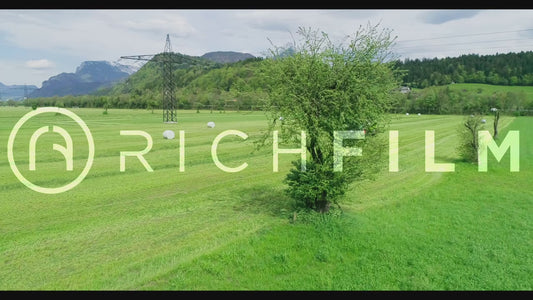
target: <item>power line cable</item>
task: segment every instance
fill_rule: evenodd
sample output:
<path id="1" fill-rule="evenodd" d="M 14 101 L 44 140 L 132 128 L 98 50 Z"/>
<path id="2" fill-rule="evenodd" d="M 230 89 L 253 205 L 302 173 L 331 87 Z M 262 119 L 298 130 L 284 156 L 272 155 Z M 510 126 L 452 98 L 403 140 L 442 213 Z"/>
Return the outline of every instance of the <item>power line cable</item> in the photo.
<path id="1" fill-rule="evenodd" d="M 445 36 L 429 38 L 414 39 L 408 40 L 400 40 L 396 42 L 398 43 L 404 43 L 418 41 L 434 40 L 439 39 L 453 38 L 460 37 L 478 36 L 483 35 L 488 35 L 506 33 L 512 33 L 528 31 L 533 31 L 533 29 L 525 29 L 521 30 L 505 31 L 493 32 L 483 33 L 469 34 L 455 35 L 449 36 Z"/>
<path id="2" fill-rule="evenodd" d="M 464 45 L 480 43 L 486 43 L 503 42 L 514 41 L 529 40 L 533 39 L 533 36 L 532 38 L 518 39 L 510 39 L 492 40 L 476 41 L 466 42 L 456 43 L 436 44 L 423 45 L 415 46 L 405 46 L 394 49 L 399 50 L 408 48 L 427 47 L 438 47 L 447 46 Z"/>

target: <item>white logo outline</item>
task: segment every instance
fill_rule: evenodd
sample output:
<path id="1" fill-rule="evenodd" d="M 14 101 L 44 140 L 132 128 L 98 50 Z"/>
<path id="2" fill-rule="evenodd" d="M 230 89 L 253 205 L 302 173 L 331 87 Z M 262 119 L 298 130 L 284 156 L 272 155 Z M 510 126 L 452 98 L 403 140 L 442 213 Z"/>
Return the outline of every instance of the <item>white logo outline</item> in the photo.
<path id="1" fill-rule="evenodd" d="M 42 107 L 44 108 L 39 108 L 24 115 L 14 126 L 10 134 L 7 147 L 7 152 L 9 164 L 11 169 L 19 181 L 29 188 L 37 192 L 48 194 L 56 194 L 65 192 L 77 186 L 86 176 L 92 167 L 95 149 L 93 137 L 86 123 L 78 116 L 74 113 L 66 109 L 54 107 Z M 13 151 L 13 147 L 14 141 L 19 129 L 23 126 L 26 121 L 37 115 L 48 112 L 60 113 L 67 116 L 74 120 L 83 130 L 87 139 L 89 147 L 88 159 L 86 164 L 79 176 L 68 184 L 55 188 L 48 188 L 39 186 L 26 179 L 19 171 L 14 160 Z"/>

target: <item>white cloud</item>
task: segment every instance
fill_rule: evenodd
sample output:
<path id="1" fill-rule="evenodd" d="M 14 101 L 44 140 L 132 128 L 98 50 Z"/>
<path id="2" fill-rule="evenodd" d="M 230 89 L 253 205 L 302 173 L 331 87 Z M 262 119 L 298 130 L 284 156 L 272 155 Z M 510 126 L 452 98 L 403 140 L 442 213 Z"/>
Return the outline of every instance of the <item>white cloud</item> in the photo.
<path id="1" fill-rule="evenodd" d="M 55 10 L 39 11 L 30 10 L 26 11 L 0 11 L 0 36 L 4 33 L 4 38 L 11 44 L 23 48 L 44 51 L 48 51 L 58 54 L 77 56 L 83 60 L 118 59 L 121 55 L 138 54 L 149 54 L 162 52 L 167 32 L 176 40 L 188 37 L 196 33 L 194 27 L 176 11 L 138 10 Z"/>
<path id="2" fill-rule="evenodd" d="M 481 54 L 531 49 L 533 41 L 533 31 L 522 31 L 533 27 L 533 10 L 483 10 L 477 11 L 455 10 L 337 10 L 321 9 L 221 10 L 0 10 L 0 56 L 4 61 L 18 62 L 19 66 L 11 71 L 0 67 L 0 81 L 13 81 L 16 72 L 19 78 L 41 82 L 49 78 L 36 73 L 54 70 L 31 68 L 24 62 L 45 57 L 56 65 L 54 72 L 71 72 L 84 60 L 118 60 L 120 56 L 158 53 L 164 50 L 166 34 L 170 34 L 173 51 L 198 56 L 211 51 L 245 51 L 255 55 L 262 55 L 270 46 L 269 39 L 276 45 L 284 45 L 296 37 L 297 27 L 310 27 L 327 32 L 333 41 L 340 41 L 368 23 L 393 30 L 392 34 L 397 37 L 397 48 L 402 56 L 414 58 L 452 56 L 475 52 Z M 514 31 L 500 34 L 439 39 L 434 38 L 500 31 Z"/>
<path id="3" fill-rule="evenodd" d="M 473 17 L 481 11 L 475 10 L 441 10 L 439 11 L 433 11 L 425 12 L 420 15 L 421 20 L 426 23 L 433 24 L 441 24 L 455 20 L 466 19 Z"/>
<path id="4" fill-rule="evenodd" d="M 42 69 L 30 69 L 27 66 L 25 61 L 9 60 L 0 60 L 0 82 L 7 85 L 27 84 L 31 85 L 35 85 L 40 88 L 42 82 L 52 76 L 57 75 L 61 71 L 56 68 Z"/>
<path id="5" fill-rule="evenodd" d="M 183 18 L 178 15 L 163 15 L 156 18 L 126 19 L 119 20 L 118 25 L 123 27 L 129 30 L 142 31 L 148 31 L 153 33 L 168 32 L 177 37 L 189 37 L 197 32 L 194 27 L 190 24 Z"/>
<path id="6" fill-rule="evenodd" d="M 25 66 L 31 69 L 35 69 L 39 70 L 46 69 L 54 68 L 55 66 L 55 64 L 53 62 L 46 59 L 40 59 L 38 60 L 30 60 L 25 62 Z"/>

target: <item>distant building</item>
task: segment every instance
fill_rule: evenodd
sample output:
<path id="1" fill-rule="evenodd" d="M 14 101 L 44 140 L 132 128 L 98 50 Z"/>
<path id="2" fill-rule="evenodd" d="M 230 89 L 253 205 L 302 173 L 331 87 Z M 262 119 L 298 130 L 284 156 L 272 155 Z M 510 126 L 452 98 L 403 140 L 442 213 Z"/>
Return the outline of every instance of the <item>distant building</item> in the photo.
<path id="1" fill-rule="evenodd" d="M 400 92 L 406 94 L 404 93 L 409 93 L 411 91 L 409 87 L 405 86 L 401 86 L 403 87 L 400 87 Z"/>

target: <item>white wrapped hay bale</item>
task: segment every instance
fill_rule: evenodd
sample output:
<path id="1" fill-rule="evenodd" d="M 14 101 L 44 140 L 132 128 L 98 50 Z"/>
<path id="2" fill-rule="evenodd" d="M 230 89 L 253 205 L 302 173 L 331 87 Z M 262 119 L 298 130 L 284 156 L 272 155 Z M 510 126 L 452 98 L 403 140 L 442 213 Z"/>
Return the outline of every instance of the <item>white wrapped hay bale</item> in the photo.
<path id="1" fill-rule="evenodd" d="M 207 127 L 210 128 L 214 128 L 215 127 L 215 123 L 211 121 L 207 123 Z"/>
<path id="2" fill-rule="evenodd" d="M 171 130 L 165 130 L 163 133 L 163 137 L 166 139 L 174 139 L 175 137 L 175 133 Z"/>

